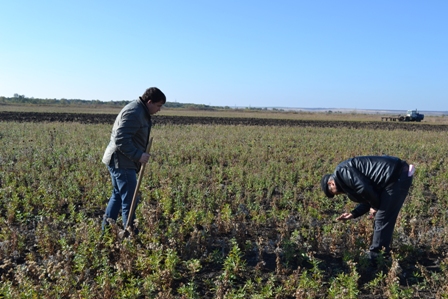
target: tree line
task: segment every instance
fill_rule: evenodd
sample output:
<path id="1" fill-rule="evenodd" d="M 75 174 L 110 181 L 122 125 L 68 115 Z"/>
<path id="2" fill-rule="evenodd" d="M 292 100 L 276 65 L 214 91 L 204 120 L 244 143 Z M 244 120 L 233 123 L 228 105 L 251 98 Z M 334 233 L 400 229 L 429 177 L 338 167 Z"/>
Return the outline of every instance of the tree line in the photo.
<path id="1" fill-rule="evenodd" d="M 41 98 L 27 97 L 23 95 L 15 94 L 11 97 L 0 96 L 0 105 L 14 104 L 33 105 L 45 105 L 52 106 L 56 105 L 69 106 L 87 106 L 122 107 L 129 103 L 131 100 L 111 101 L 90 100 L 74 99 L 43 99 Z M 195 104 L 172 102 L 166 102 L 165 107 L 168 108 L 185 108 L 193 110 L 210 110 L 223 109 L 223 107 L 212 106 L 201 104 Z M 224 107 L 224 109 L 230 109 L 230 107 Z"/>
<path id="2" fill-rule="evenodd" d="M 56 106 L 91 106 L 98 107 L 96 106 L 109 107 L 122 107 L 131 102 L 131 100 L 111 101 L 90 100 L 76 99 L 67 99 L 63 98 L 59 99 L 46 99 L 30 97 L 26 97 L 25 95 L 14 94 L 13 97 L 0 96 L 0 105 L 17 104 L 25 105 Z M 248 107 L 242 108 L 232 108 L 228 106 L 214 106 L 202 104 L 171 102 L 167 101 L 164 107 L 167 108 L 177 109 L 200 110 L 228 110 L 232 109 L 237 110 L 249 110 L 253 111 L 262 110 L 267 110 L 267 108 Z M 284 111 L 281 109 L 273 108 L 272 111 Z"/>
<path id="3" fill-rule="evenodd" d="M 79 106 L 77 105 L 94 106 L 102 105 L 107 106 L 124 106 L 131 101 L 115 101 L 105 102 L 98 100 L 67 99 L 64 98 L 60 99 L 43 99 L 41 98 L 27 97 L 23 95 L 15 94 L 13 97 L 8 97 L 0 96 L 0 104 L 14 104 L 37 105 L 63 105 L 65 106 L 70 105 Z"/>

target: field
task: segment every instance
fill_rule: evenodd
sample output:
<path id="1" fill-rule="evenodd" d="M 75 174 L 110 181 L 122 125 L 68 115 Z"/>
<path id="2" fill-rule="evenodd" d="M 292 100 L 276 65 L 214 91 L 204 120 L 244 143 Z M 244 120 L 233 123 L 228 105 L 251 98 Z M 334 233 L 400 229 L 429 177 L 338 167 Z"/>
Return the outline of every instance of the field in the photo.
<path id="1" fill-rule="evenodd" d="M 114 113 L 100 113 L 96 116 L 34 113 L 14 115 L 2 112 L 0 118 L 0 298 L 369 298 L 448 298 L 448 170 L 446 160 L 448 155 L 447 126 L 438 119 L 419 124 L 383 123 L 370 117 L 354 116 L 348 121 L 337 116 L 264 113 L 258 117 L 227 115 L 176 115 L 170 112 L 154 117 L 152 159 L 146 168 L 141 190 L 142 201 L 137 210 L 139 234 L 126 239 L 120 238 L 118 225 L 105 235 L 100 234 L 102 217 L 111 190 L 109 174 L 100 160 L 109 138 Z M 414 184 L 400 214 L 395 229 L 392 260 L 385 260 L 373 269 L 367 265 L 363 252 L 368 248 L 373 227 L 373 221 L 365 217 L 344 223 L 334 221 L 338 215 L 355 205 L 342 196 L 327 200 L 318 186 L 321 176 L 332 171 L 341 160 L 357 155 L 379 155 L 383 154 L 398 156 L 417 166 Z"/>

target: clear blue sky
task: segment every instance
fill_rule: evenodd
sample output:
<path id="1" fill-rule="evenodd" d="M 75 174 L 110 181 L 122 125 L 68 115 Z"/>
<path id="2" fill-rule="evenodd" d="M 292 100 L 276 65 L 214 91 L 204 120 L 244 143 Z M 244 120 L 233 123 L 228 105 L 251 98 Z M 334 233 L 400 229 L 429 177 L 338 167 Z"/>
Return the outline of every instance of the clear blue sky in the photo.
<path id="1" fill-rule="evenodd" d="M 60 1 L 34 1 L 13 0 L 0 3 L 0 96 L 10 97 L 17 93 L 28 97 L 112 101 L 137 99 L 147 87 L 158 86 L 167 96 L 168 101 L 223 106 L 329 108 L 421 110 L 448 111 L 448 1 L 398 0 L 315 0 L 280 0 L 276 1 L 256 0 L 230 0 L 98 1 L 94 0 Z"/>

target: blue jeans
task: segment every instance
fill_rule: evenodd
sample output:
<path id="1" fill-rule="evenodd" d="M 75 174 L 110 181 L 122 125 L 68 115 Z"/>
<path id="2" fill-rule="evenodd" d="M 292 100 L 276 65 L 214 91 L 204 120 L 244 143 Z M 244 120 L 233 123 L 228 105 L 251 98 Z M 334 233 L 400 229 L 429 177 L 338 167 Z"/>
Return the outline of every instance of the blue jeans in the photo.
<path id="1" fill-rule="evenodd" d="M 110 165 L 108 167 L 111 176 L 113 189 L 112 194 L 110 198 L 103 218 L 102 229 L 104 230 L 108 223 L 107 219 L 109 218 L 116 221 L 117 219 L 121 208 L 122 211 L 122 218 L 123 226 L 125 229 L 131 207 L 132 201 L 137 184 L 137 173 L 135 169 L 124 169 L 116 168 Z M 132 226 L 135 216 L 135 209 L 130 221 L 130 228 Z M 138 196 L 136 199 L 135 207 L 138 205 Z"/>

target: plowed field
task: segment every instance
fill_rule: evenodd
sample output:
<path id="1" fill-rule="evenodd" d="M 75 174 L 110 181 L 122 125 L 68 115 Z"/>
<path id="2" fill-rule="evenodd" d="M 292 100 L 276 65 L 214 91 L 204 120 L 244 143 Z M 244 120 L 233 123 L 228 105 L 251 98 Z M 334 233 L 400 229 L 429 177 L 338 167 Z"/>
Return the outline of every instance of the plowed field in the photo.
<path id="1" fill-rule="evenodd" d="M 343 128 L 366 129 L 394 130 L 398 129 L 414 131 L 418 130 L 427 131 L 448 131 L 448 125 L 440 125 L 416 123 L 391 122 L 371 121 L 362 122 L 356 121 L 335 121 L 278 119 L 254 118 L 207 117 L 171 116 L 165 116 L 157 115 L 153 117 L 153 125 L 188 125 L 192 124 L 213 125 L 236 125 L 259 126 L 291 126 L 314 127 L 326 127 Z M 112 124 L 117 116 L 113 114 L 90 114 L 68 113 L 43 113 L 21 112 L 0 112 L 0 121 L 31 122 L 73 122 L 97 124 Z"/>

